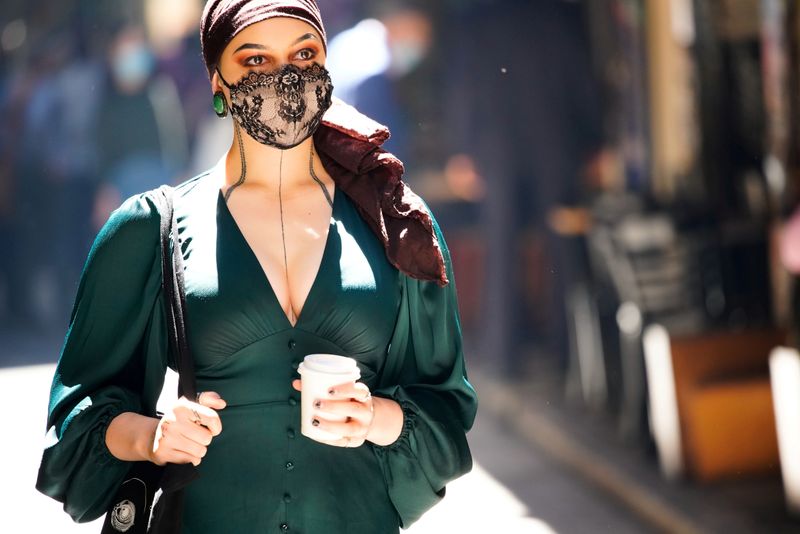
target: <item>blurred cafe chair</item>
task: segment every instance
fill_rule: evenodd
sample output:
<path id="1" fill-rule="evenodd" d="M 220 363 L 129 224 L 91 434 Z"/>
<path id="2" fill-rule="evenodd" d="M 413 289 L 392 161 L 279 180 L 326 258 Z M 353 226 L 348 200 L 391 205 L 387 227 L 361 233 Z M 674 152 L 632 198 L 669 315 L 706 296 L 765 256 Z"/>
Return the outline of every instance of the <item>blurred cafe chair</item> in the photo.
<path id="1" fill-rule="evenodd" d="M 580 399 L 584 405 L 597 411 L 606 405 L 608 393 L 603 344 L 599 314 L 588 272 L 583 272 L 586 267 L 581 260 L 585 257 L 577 249 L 586 250 L 586 238 L 592 227 L 591 214 L 586 208 L 578 207 L 556 206 L 548 212 L 548 227 L 559 238 L 562 260 L 566 255 L 571 262 L 580 264 L 571 266 L 571 270 L 562 269 L 562 282 L 565 286 L 565 308 L 568 343 L 568 364 L 566 382 L 566 394 L 568 399 Z M 571 272 L 571 277 L 565 274 Z"/>
<path id="2" fill-rule="evenodd" d="M 785 341 L 785 332 L 776 329 L 754 328 L 732 331 L 717 331 L 684 335 L 671 335 L 663 325 L 653 324 L 646 328 L 643 339 L 648 386 L 650 425 L 657 450 L 662 473 L 670 480 L 684 475 L 703 482 L 776 471 L 780 463 L 770 375 L 770 352 Z M 800 419 L 794 418 L 795 427 L 800 426 Z"/>
<path id="3" fill-rule="evenodd" d="M 593 270 L 613 288 L 618 300 L 616 325 L 619 342 L 621 389 L 619 413 L 619 431 L 625 439 L 650 437 L 647 408 L 648 393 L 642 343 L 642 332 L 647 325 L 657 323 L 666 326 L 670 331 L 683 333 L 701 331 L 709 325 L 713 310 L 709 311 L 709 306 L 722 299 L 720 268 L 714 246 L 714 237 L 707 227 L 681 228 L 671 214 L 666 212 L 628 211 L 619 217 L 598 221 L 590 236 Z"/>

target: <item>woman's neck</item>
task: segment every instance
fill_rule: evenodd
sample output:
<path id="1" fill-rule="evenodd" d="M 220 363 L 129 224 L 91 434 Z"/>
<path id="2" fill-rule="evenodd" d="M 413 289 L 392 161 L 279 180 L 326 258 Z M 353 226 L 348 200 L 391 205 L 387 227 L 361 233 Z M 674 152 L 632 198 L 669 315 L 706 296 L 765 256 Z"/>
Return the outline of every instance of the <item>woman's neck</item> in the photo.
<path id="1" fill-rule="evenodd" d="M 281 149 L 260 143 L 242 131 L 235 132 L 232 144 L 226 156 L 226 169 L 225 190 L 240 181 L 242 161 L 240 154 L 238 135 L 241 135 L 246 167 L 245 180 L 241 187 L 256 186 L 267 194 L 278 194 L 279 182 L 284 195 L 291 195 L 293 191 L 298 191 L 314 183 L 309 168 L 309 160 L 313 142 L 313 135 L 295 147 L 288 149 Z M 316 175 L 324 180 L 327 175 L 315 149 L 313 155 L 313 164 Z"/>

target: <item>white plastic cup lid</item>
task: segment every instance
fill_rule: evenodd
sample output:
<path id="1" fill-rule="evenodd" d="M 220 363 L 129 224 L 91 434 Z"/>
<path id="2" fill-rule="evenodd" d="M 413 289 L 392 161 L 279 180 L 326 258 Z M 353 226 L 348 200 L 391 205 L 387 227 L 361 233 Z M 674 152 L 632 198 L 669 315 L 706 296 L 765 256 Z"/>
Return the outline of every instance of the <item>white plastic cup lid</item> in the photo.
<path id="1" fill-rule="evenodd" d="M 310 354 L 305 357 L 298 370 L 302 373 L 303 370 L 328 374 L 347 374 L 360 373 L 356 362 L 353 358 L 330 354 Z"/>

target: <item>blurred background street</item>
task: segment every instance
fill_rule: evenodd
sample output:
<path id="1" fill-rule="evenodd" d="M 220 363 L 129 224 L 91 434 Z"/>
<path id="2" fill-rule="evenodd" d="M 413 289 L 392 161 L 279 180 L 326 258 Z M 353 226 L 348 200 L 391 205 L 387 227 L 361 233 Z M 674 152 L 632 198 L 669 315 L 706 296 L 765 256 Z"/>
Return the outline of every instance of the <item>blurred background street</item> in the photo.
<path id="1" fill-rule="evenodd" d="M 472 473 L 448 486 L 448 498 L 408 532 L 608 533 L 649 532 L 800 533 L 800 358 L 798 344 L 800 245 L 800 3 L 787 0 L 318 0 L 327 29 L 334 94 L 391 129 L 385 148 L 405 162 L 407 184 L 428 202 L 445 233 L 454 263 L 468 370 L 480 397 L 479 419 L 469 437 L 477 465 Z M 99 228 L 124 198 L 164 183 L 177 184 L 211 167 L 227 148 L 232 123 L 216 119 L 198 41 L 201 0 L 5 0 L 0 18 L 0 383 L 0 398 L 9 413 L 0 450 L 5 475 L 0 483 L 0 532 L 97 531 L 98 526 L 73 526 L 58 505 L 33 489 L 44 437 L 48 391 L 87 252 Z"/>

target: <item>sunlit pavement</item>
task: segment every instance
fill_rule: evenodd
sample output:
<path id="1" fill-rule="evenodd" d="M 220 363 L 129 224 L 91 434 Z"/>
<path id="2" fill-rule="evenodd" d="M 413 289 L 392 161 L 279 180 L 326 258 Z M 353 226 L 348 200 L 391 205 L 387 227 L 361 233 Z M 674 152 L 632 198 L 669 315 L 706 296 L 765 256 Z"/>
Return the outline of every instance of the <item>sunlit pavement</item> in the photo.
<path id="1" fill-rule="evenodd" d="M 469 437 L 476 463 L 472 473 L 448 485 L 446 498 L 416 524 L 406 531 L 412 534 L 467 533 L 517 533 L 521 534 L 568 533 L 640 533 L 652 531 L 616 503 L 588 486 L 580 479 L 560 468 L 486 415 L 481 413 Z M 72 523 L 59 504 L 36 492 L 34 485 L 44 432 L 46 408 L 53 364 L 0 368 L 0 399 L 4 408 L 2 451 L 4 480 L 0 486 L 0 500 L 3 504 L 0 516 L 0 532 L 8 534 L 58 532 L 100 532 L 98 522 L 79 525 Z"/>

